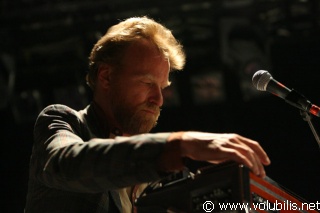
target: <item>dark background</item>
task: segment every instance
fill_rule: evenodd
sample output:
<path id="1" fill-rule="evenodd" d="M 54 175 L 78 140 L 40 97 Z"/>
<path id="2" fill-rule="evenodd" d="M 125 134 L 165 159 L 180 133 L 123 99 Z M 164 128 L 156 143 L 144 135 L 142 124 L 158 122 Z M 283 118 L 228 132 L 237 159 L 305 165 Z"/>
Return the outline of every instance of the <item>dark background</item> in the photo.
<path id="1" fill-rule="evenodd" d="M 304 94 L 314 104 L 319 105 L 320 39 L 319 23 L 320 3 L 316 0 L 277 0 L 257 0 L 177 1 L 132 1 L 126 0 L 108 1 L 70 0 L 66 1 L 40 0 L 3 0 L 0 4 L 0 116 L 2 124 L 1 131 L 1 199 L 0 212 L 23 212 L 27 187 L 28 163 L 33 141 L 32 136 L 33 126 L 37 115 L 42 108 L 49 104 L 60 103 L 79 109 L 89 103 L 91 94 L 83 79 L 88 68 L 87 58 L 93 45 L 100 36 L 104 34 L 108 27 L 127 17 L 145 15 L 151 17 L 167 26 L 184 46 L 187 54 L 187 63 L 184 71 L 173 74 L 173 84 L 171 89 L 164 93 L 167 103 L 163 109 L 159 124 L 153 131 L 198 130 L 212 132 L 235 132 L 259 141 L 271 158 L 272 164 L 266 168 L 268 176 L 310 202 L 320 201 L 320 189 L 318 175 L 320 171 L 320 150 L 307 122 L 302 119 L 298 110 L 271 94 L 258 91 L 251 86 L 252 75 L 258 70 L 263 69 L 268 70 L 275 79 Z M 312 118 L 313 123 L 318 131 L 320 118 Z"/>

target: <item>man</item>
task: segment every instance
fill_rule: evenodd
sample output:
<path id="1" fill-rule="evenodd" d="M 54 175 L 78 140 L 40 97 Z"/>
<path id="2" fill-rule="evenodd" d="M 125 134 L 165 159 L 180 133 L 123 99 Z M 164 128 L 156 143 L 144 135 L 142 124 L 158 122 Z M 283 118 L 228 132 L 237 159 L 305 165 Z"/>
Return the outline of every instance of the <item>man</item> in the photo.
<path id="1" fill-rule="evenodd" d="M 163 103 L 162 90 L 170 84 L 169 79 L 169 71 L 182 69 L 185 62 L 185 56 L 181 46 L 172 35 L 170 31 L 158 23 L 146 17 L 129 18 L 110 28 L 106 34 L 94 46 L 90 56 L 90 70 L 87 77 L 87 81 L 93 91 L 93 101 L 89 106 L 79 112 L 62 105 L 51 105 L 44 109 L 40 114 L 36 122 L 34 132 L 34 145 L 30 165 L 30 175 L 26 209 L 26 213 L 65 212 L 132 212 L 132 196 L 135 191 L 134 186 L 158 180 L 171 172 L 184 170 L 183 158 L 218 163 L 231 160 L 245 165 L 258 175 L 264 178 L 265 174 L 263 166 L 270 163 L 266 154 L 257 142 L 236 134 L 218 134 L 198 132 L 148 133 L 156 124 Z"/>

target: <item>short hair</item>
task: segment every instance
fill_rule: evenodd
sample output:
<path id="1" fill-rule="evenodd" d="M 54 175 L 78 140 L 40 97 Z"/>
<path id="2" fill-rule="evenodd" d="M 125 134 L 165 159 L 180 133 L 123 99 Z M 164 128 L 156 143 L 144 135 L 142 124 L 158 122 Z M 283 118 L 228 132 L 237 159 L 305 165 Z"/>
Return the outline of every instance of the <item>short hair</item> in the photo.
<path id="1" fill-rule="evenodd" d="M 159 23 L 150 18 L 145 16 L 141 17 L 135 17 L 129 18 L 109 28 L 105 35 L 100 38 L 94 46 L 89 57 L 89 71 L 86 78 L 89 86 L 93 89 L 96 82 L 98 69 L 101 63 L 105 63 L 116 67 L 120 65 L 124 52 L 131 43 L 140 39 L 143 38 L 150 40 L 157 46 L 164 56 L 164 57 L 168 59 L 170 64 L 170 71 L 175 70 L 182 70 L 185 64 L 185 54 L 182 45 L 176 40 L 171 31 Z"/>

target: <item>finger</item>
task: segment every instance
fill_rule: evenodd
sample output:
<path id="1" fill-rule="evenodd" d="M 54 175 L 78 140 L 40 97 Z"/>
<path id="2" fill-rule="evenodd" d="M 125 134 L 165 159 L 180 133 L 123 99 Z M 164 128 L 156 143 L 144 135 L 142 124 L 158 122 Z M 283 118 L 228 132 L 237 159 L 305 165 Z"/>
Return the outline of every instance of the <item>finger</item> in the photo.
<path id="1" fill-rule="evenodd" d="M 258 157 L 251 148 L 243 143 L 237 144 L 239 143 L 227 143 L 224 145 L 228 148 L 234 149 L 238 151 L 251 162 L 252 166 L 252 168 L 250 168 L 253 173 L 259 176 L 261 175 L 259 174 L 265 173 L 264 170 L 263 166 L 261 163 L 259 158 Z"/>
<path id="2" fill-rule="evenodd" d="M 266 174 L 264 167 L 259 158 L 256 154 L 251 151 L 243 151 L 243 149 L 241 150 L 230 149 L 230 156 L 229 154 L 230 159 L 246 166 L 256 175 L 263 178 L 267 175 Z"/>
<path id="3" fill-rule="evenodd" d="M 244 165 L 247 166 L 252 172 L 255 169 L 253 163 L 245 156 L 238 151 L 233 149 L 225 148 L 225 154 L 228 159 Z"/>
<path id="4" fill-rule="evenodd" d="M 239 138 L 241 142 L 246 144 L 248 146 L 256 153 L 260 160 L 264 165 L 269 165 L 271 162 L 268 156 L 264 150 L 260 145 L 259 143 L 255 141 L 244 137 L 239 135 Z"/>
<path id="5" fill-rule="evenodd" d="M 210 144 L 210 148 L 215 151 L 210 153 L 212 157 L 207 159 L 208 162 L 213 161 L 217 162 L 218 161 L 228 161 L 230 160 L 243 164 L 253 171 L 255 170 L 255 173 L 257 173 L 257 168 L 254 164 L 254 160 L 255 161 L 253 156 L 249 156 L 249 157 L 241 153 L 242 152 L 238 150 L 234 147 L 239 147 L 239 145 L 231 144 L 227 146 L 222 146 L 215 144 Z"/>
<path id="6" fill-rule="evenodd" d="M 258 172 L 259 170 L 258 174 L 255 174 L 263 178 L 266 176 L 266 173 L 263 165 L 257 155 L 255 155 L 258 168 Z"/>

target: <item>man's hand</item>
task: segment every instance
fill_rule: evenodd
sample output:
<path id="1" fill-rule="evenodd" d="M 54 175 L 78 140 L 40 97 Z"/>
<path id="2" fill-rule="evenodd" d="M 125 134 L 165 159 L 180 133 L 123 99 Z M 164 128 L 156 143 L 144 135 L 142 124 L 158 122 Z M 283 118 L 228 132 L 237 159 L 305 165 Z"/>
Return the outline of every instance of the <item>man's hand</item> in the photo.
<path id="1" fill-rule="evenodd" d="M 266 175 L 263 165 L 269 165 L 270 161 L 266 153 L 260 145 L 255 141 L 244 137 L 237 134 L 219 134 L 199 132 L 175 132 L 177 133 L 172 133 L 168 139 L 168 142 L 176 141 L 180 141 L 180 152 L 182 157 L 186 157 L 190 158 L 194 160 L 205 161 L 213 163 L 219 163 L 232 160 L 245 165 L 252 170 L 253 173 L 261 177 L 265 177 Z"/>

